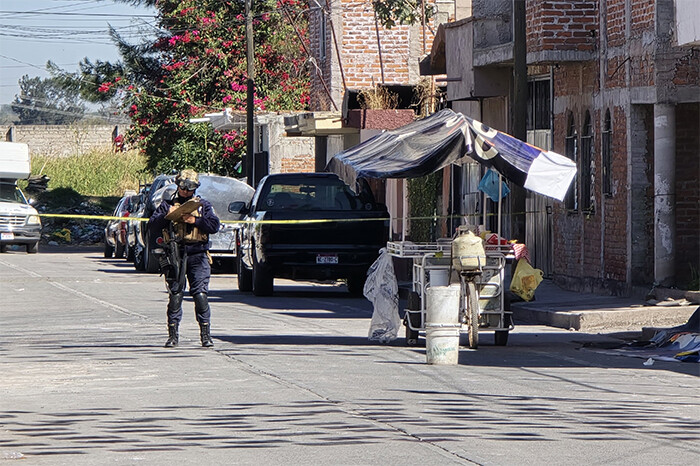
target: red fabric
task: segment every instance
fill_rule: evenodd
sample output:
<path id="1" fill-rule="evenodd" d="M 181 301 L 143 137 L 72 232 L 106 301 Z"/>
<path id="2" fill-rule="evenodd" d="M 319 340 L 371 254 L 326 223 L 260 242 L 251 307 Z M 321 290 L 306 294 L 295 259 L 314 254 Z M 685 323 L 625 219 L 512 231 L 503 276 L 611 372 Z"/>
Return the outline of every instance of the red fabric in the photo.
<path id="1" fill-rule="evenodd" d="M 530 257 L 528 248 L 525 244 L 517 243 L 513 243 L 512 246 L 514 254 L 515 259 L 518 260 L 522 257 L 530 263 Z"/>

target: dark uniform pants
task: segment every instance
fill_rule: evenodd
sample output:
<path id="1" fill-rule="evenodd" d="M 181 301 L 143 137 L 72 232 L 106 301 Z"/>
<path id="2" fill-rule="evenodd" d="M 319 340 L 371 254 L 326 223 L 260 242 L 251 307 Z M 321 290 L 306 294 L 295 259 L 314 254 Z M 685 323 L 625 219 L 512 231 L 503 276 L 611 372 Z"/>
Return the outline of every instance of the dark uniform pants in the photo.
<path id="1" fill-rule="evenodd" d="M 194 296 L 200 293 L 207 294 L 211 271 L 211 267 L 206 252 L 201 252 L 187 256 L 187 265 L 186 272 L 190 295 Z M 169 324 L 179 324 L 182 317 L 182 304 L 183 290 L 177 290 L 178 285 L 169 281 L 168 285 L 171 290 L 168 306 L 167 315 Z M 200 323 L 210 323 L 210 308 L 207 303 L 206 307 L 195 306 L 196 319 Z"/>

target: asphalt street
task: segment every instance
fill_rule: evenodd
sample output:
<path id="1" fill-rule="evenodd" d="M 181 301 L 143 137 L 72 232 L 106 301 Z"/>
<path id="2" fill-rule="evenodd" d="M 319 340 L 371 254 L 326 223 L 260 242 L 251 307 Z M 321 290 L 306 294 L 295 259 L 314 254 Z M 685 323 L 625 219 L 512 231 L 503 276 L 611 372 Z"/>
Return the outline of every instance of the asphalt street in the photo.
<path id="1" fill-rule="evenodd" d="M 137 272 L 124 259 L 104 259 L 100 249 L 53 250 L 46 247 L 38 256 L 15 251 L 0 255 L 0 459 L 38 465 L 167 464 L 403 465 L 464 464 L 503 465 L 541 464 L 686 465 L 700 463 L 700 410 L 698 365 L 659 361 L 647 367 L 642 359 L 610 355 L 595 350 L 621 344 L 620 333 L 592 334 L 518 323 L 506 347 L 494 346 L 492 334 L 483 333 L 478 350 L 461 349 L 458 365 L 426 365 L 425 347 L 405 348 L 402 338 L 384 345 L 367 340 L 372 307 L 368 300 L 350 297 L 344 286 L 276 280 L 274 297 L 260 298 L 238 292 L 234 274 L 220 273 L 211 278 L 213 349 L 201 348 L 191 299 L 186 300 L 179 348 L 162 348 L 167 336 L 165 317 L 166 294 L 162 277 Z"/>

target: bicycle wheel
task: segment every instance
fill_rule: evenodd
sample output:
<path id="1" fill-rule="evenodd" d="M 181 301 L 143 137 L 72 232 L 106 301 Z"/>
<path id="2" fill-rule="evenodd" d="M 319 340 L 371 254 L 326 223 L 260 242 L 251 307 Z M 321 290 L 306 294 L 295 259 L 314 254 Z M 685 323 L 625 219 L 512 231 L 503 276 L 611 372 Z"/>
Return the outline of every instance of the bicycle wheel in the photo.
<path id="1" fill-rule="evenodd" d="M 468 280 L 466 283 L 467 290 L 465 298 L 466 300 L 466 306 L 468 329 L 469 348 L 473 349 L 478 348 L 479 304 L 475 281 Z"/>

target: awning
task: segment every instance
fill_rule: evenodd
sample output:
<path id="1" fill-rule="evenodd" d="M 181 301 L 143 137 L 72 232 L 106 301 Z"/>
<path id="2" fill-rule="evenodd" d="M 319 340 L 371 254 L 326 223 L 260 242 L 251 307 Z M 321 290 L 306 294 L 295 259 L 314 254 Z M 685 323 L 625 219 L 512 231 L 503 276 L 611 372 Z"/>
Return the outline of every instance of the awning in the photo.
<path id="1" fill-rule="evenodd" d="M 448 109 L 444 109 L 423 119 L 411 123 L 395 130 L 386 131 L 358 145 L 337 154 L 328 163 L 326 170 L 338 174 L 348 185 L 353 186 L 358 178 L 411 178 L 425 176 L 453 163 L 463 163 L 463 157 L 467 155 L 479 162 L 495 169 L 515 184 L 562 201 L 576 173 L 576 164 L 566 157 L 550 151 L 545 151 Z"/>

